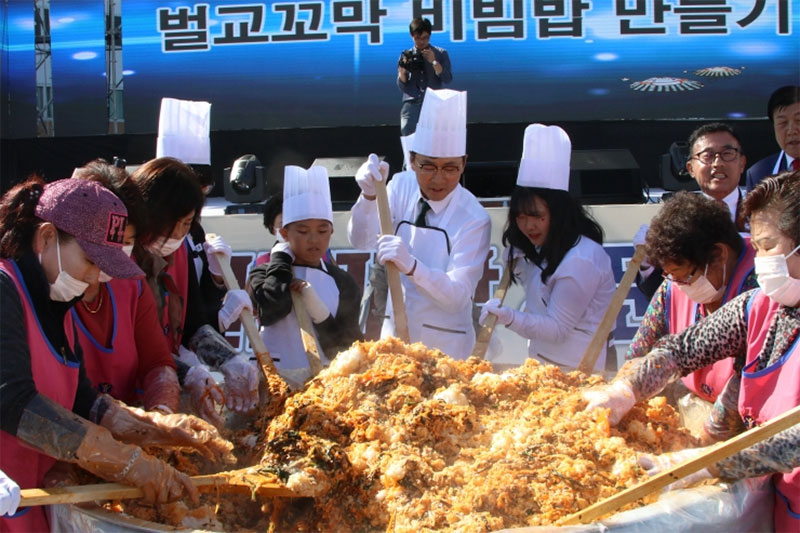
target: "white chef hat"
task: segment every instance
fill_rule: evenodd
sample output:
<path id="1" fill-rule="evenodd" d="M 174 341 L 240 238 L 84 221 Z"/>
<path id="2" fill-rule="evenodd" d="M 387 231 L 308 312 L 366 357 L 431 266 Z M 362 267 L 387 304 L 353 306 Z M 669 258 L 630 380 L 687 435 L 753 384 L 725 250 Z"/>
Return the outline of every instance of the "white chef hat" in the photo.
<path id="1" fill-rule="evenodd" d="M 525 187 L 536 187 L 567 191 L 569 187 L 571 144 L 570 138 L 564 130 L 557 126 L 547 126 L 536 123 L 526 127 L 524 135 L 523 152 L 516 184 Z"/>
<path id="2" fill-rule="evenodd" d="M 403 159 L 406 170 L 411 168 L 410 155 L 410 147 L 413 141 L 414 135 L 413 133 L 408 135 L 400 137 L 401 144 L 403 152 Z"/>
<path id="3" fill-rule="evenodd" d="M 410 148 L 413 152 L 431 157 L 460 157 L 466 155 L 466 111 L 467 93 L 463 91 L 458 91 L 447 89 L 435 90 L 427 89 L 425 95 L 416 129 Z"/>
<path id="4" fill-rule="evenodd" d="M 282 222 L 284 227 L 293 222 L 311 219 L 323 219 L 333 223 L 332 206 L 327 168 L 320 166 L 313 166 L 306 170 L 300 166 L 285 166 L 283 190 Z"/>
<path id="5" fill-rule="evenodd" d="M 178 159 L 187 164 L 210 164 L 210 141 L 209 136 L 211 103 L 202 101 L 192 101 L 169 98 L 162 98 L 159 119 L 159 129 L 157 141 L 156 157 L 172 157 Z"/>

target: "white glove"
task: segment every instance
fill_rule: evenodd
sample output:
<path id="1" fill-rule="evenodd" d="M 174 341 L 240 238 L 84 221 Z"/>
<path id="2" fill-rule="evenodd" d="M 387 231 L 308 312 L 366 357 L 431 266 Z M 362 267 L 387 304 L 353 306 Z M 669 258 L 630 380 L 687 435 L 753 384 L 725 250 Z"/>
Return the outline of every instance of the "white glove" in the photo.
<path id="1" fill-rule="evenodd" d="M 208 262 L 208 269 L 211 274 L 218 277 L 222 276 L 222 272 L 219 261 L 216 255 L 218 253 L 224 254 L 227 262 L 230 262 L 232 251 L 230 246 L 225 242 L 221 236 L 217 235 L 206 235 L 206 242 L 203 243 L 203 248 L 206 254 Z"/>
<path id="2" fill-rule="evenodd" d="M 220 331 L 225 331 L 238 319 L 244 309 L 249 309 L 252 314 L 253 309 L 252 302 L 250 297 L 245 290 L 237 289 L 227 291 L 221 308 L 218 313 L 218 318 Z"/>
<path id="3" fill-rule="evenodd" d="M 182 345 L 179 345 L 179 352 L 177 358 L 182 362 L 186 364 L 191 367 L 197 366 L 202 364 L 197 355 L 192 351 Z"/>
<path id="4" fill-rule="evenodd" d="M 633 238 L 633 245 L 636 246 L 645 245 L 646 239 L 646 235 L 649 229 L 649 224 L 642 224 Z"/>
<path id="5" fill-rule="evenodd" d="M 276 242 L 273 246 L 270 253 L 273 254 L 280 252 L 287 253 L 294 263 L 295 256 L 291 249 L 290 243 L 286 242 Z"/>
<path id="6" fill-rule="evenodd" d="M 525 257 L 525 253 L 521 249 L 517 247 L 510 246 L 504 248 L 502 254 L 503 264 L 509 264 L 510 260 Z M 509 258 L 509 256 L 513 249 L 513 256 Z"/>
<path id="7" fill-rule="evenodd" d="M 490 314 L 497 316 L 497 322 L 502 325 L 507 326 L 514 320 L 514 310 L 503 306 L 498 298 L 493 298 L 483 304 L 483 305 L 479 321 L 480 326 L 485 324 Z"/>
<path id="8" fill-rule="evenodd" d="M 609 422 L 614 427 L 636 403 L 636 399 L 632 388 L 629 382 L 624 379 L 618 379 L 609 385 L 594 389 L 584 391 L 582 396 L 588 403 L 585 411 L 590 411 L 599 408 L 607 408 L 610 410 L 609 417 Z"/>
<path id="9" fill-rule="evenodd" d="M 381 235 L 377 242 L 377 258 L 380 264 L 384 264 L 388 261 L 394 263 L 401 273 L 409 274 L 416 264 L 416 260 L 410 253 L 407 245 L 399 236 L 393 235 Z"/>
<path id="10" fill-rule="evenodd" d="M 375 181 L 384 181 L 388 178 L 389 168 L 388 163 L 379 160 L 377 154 L 370 154 L 366 162 L 361 165 L 356 173 L 355 178 L 364 196 L 375 196 Z"/>
<path id="11" fill-rule="evenodd" d="M 326 320 L 331 314 L 331 313 L 325 304 L 320 298 L 316 291 L 310 283 L 305 282 L 302 291 L 303 302 L 306 310 L 312 319 L 313 323 L 318 324 Z"/>
<path id="12" fill-rule="evenodd" d="M 707 448 L 693 448 L 670 453 L 666 453 L 661 455 L 641 454 L 638 459 L 639 465 L 646 470 L 647 474 L 652 477 L 672 467 L 686 462 L 698 456 L 709 449 Z M 701 481 L 714 477 L 707 468 L 703 469 L 688 475 L 665 487 L 664 492 L 685 488 L 693 485 Z"/>
<path id="13" fill-rule="evenodd" d="M 225 378 L 226 406 L 230 409 L 239 412 L 250 412 L 258 405 L 259 393 L 259 386 L 258 367 L 242 355 L 237 355 L 224 363 L 220 368 Z"/>
<path id="14" fill-rule="evenodd" d="M 20 494 L 20 488 L 17 483 L 0 470 L 0 516 L 9 515 L 13 515 L 16 511 L 21 499 Z"/>
<path id="15" fill-rule="evenodd" d="M 199 364 L 189 369 L 184 380 L 184 387 L 189 393 L 192 406 L 195 411 L 199 416 L 217 427 L 222 427 L 225 421 L 217 410 L 216 405 L 223 405 L 224 401 L 224 396 L 221 390 L 208 370 L 204 365 Z"/>

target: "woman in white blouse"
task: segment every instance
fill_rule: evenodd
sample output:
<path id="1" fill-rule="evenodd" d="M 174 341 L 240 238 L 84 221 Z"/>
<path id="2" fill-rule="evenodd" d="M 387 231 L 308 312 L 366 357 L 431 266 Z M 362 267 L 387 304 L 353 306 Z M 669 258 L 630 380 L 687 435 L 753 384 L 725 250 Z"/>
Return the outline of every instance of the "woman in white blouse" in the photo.
<path id="1" fill-rule="evenodd" d="M 565 369 L 577 367 L 613 296 L 615 285 L 610 258 L 602 246 L 603 233 L 599 225 L 568 192 L 571 143 L 566 133 L 559 127 L 534 124 L 526 127 L 523 153 L 516 187 L 511 197 L 507 224 L 503 236 L 505 261 L 514 260 L 514 277 L 523 284 L 526 292 L 525 309 L 521 311 L 500 305 L 499 300 L 491 300 L 485 304 L 481 317 L 482 324 L 490 314 L 496 315 L 500 323 L 529 340 L 529 356 L 547 364 L 555 364 Z M 597 362 L 597 368 L 604 369 L 608 349 L 604 347 Z"/>

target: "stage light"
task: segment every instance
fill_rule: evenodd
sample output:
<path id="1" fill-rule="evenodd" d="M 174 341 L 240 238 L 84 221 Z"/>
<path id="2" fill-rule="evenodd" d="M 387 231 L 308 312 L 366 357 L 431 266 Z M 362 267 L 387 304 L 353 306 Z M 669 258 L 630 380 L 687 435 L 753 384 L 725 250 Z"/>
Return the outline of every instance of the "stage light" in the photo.
<path id="1" fill-rule="evenodd" d="M 264 168 L 254 154 L 248 154 L 240 157 L 233 163 L 232 167 L 224 169 L 224 178 L 225 200 L 234 203 L 256 203 L 263 202 L 267 196 L 266 184 L 264 174 Z"/>

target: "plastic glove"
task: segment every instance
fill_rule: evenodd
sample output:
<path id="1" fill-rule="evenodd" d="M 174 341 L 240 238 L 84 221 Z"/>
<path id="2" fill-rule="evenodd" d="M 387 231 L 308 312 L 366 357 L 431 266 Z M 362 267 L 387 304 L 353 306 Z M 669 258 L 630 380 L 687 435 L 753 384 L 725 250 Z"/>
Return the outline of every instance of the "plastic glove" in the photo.
<path id="1" fill-rule="evenodd" d="M 617 379 L 609 385 L 595 389 L 591 389 L 583 392 L 583 397 L 588 403 L 585 411 L 590 411 L 599 408 L 607 408 L 610 410 L 609 417 L 609 423 L 614 427 L 635 404 L 636 400 L 633 389 L 628 381 L 624 379 Z"/>
<path id="2" fill-rule="evenodd" d="M 75 454 L 75 462 L 83 468 L 106 480 L 119 482 L 138 487 L 144 492 L 144 500 L 148 503 L 164 503 L 181 499 L 188 495 L 195 504 L 199 504 L 199 493 L 190 478 L 165 463 L 146 453 L 138 446 L 122 443 L 114 439 L 107 429 L 92 424 L 88 426 L 87 431 Z"/>
<path id="3" fill-rule="evenodd" d="M 318 324 L 324 321 L 331 316 L 331 313 L 325 304 L 320 298 L 316 291 L 310 283 L 305 282 L 302 291 L 303 302 L 306 310 L 312 319 L 313 323 Z"/>
<path id="4" fill-rule="evenodd" d="M 240 289 L 228 290 L 223 300 L 223 304 L 218 313 L 219 326 L 221 331 L 227 330 L 239 317 L 244 309 L 249 309 L 252 314 L 253 308 L 251 299 L 246 291 Z"/>
<path id="5" fill-rule="evenodd" d="M 647 474 L 652 477 L 675 466 L 686 462 L 704 453 L 709 448 L 693 448 L 670 453 L 666 453 L 661 455 L 641 454 L 638 459 L 639 465 L 646 470 Z M 665 487 L 664 492 L 688 487 L 706 479 L 710 479 L 714 477 L 707 468 L 703 469 L 688 475 Z"/>
<path id="6" fill-rule="evenodd" d="M 20 502 L 20 488 L 18 484 L 4 473 L 1 469 L 0 471 L 0 516 L 8 515 L 12 515 L 15 513 Z"/>
<path id="7" fill-rule="evenodd" d="M 410 253 L 407 245 L 399 236 L 393 235 L 381 235 L 377 242 L 377 259 L 380 264 L 386 264 L 387 261 L 395 264 L 399 271 L 408 275 L 416 265 L 416 260 Z"/>
<path id="8" fill-rule="evenodd" d="M 203 248 L 206 254 L 208 262 L 208 269 L 211 274 L 218 277 L 222 277 L 222 272 L 219 260 L 216 254 L 221 253 L 225 255 L 225 260 L 229 263 L 231 258 L 232 252 L 231 248 L 223 239 L 220 235 L 206 235 L 206 240 L 203 244 Z"/>
<path id="9" fill-rule="evenodd" d="M 181 389 L 176 371 L 172 367 L 166 366 L 162 366 L 151 369 L 146 375 L 143 381 L 143 398 L 142 402 L 146 411 L 157 410 L 163 413 L 170 414 L 177 412 L 180 398 L 180 391 Z"/>
<path id="10" fill-rule="evenodd" d="M 202 364 L 197 355 L 192 351 L 182 345 L 179 345 L 179 349 L 177 357 L 180 361 L 186 364 L 191 367 L 197 366 Z"/>
<path id="11" fill-rule="evenodd" d="M 384 181 L 388 178 L 389 168 L 388 163 L 381 161 L 376 154 L 370 154 L 366 162 L 360 166 L 356 173 L 355 178 L 364 196 L 374 197 L 376 193 L 375 190 L 375 182 L 380 181 Z"/>
<path id="12" fill-rule="evenodd" d="M 239 412 L 250 412 L 258 405 L 259 393 L 259 372 L 257 366 L 242 355 L 237 355 L 222 365 L 220 369 L 225 378 L 226 406 L 230 409 Z"/>
<path id="13" fill-rule="evenodd" d="M 649 224 L 642 224 L 634 236 L 632 241 L 634 246 L 638 246 L 645 245 L 646 241 L 646 235 L 649 229 Z"/>
<path id="14" fill-rule="evenodd" d="M 271 256 L 277 252 L 281 252 L 289 255 L 293 263 L 295 259 L 295 255 L 291 249 L 290 243 L 286 242 L 276 242 L 273 246 L 271 250 Z"/>
<path id="15" fill-rule="evenodd" d="M 218 411 L 216 405 L 224 405 L 224 396 L 221 390 L 208 370 L 204 365 L 198 365 L 189 369 L 184 380 L 184 388 L 188 390 L 192 406 L 195 412 L 201 417 L 217 427 L 224 427 L 224 420 Z"/>
<path id="16" fill-rule="evenodd" d="M 155 412 L 149 412 L 129 406 L 103 394 L 98 401 L 106 401 L 106 411 L 99 422 L 101 426 L 109 430 L 115 438 L 127 443 L 142 445 L 169 446 L 193 448 L 210 460 L 230 462 L 235 460 L 231 454 L 233 447 L 231 443 L 220 436 L 216 428 L 203 420 L 189 414 L 163 414 Z"/>
<path id="17" fill-rule="evenodd" d="M 490 314 L 497 316 L 497 323 L 507 326 L 514 320 L 514 310 L 503 306 L 498 298 L 493 298 L 483 304 L 483 305 L 479 321 L 480 325 L 485 325 Z"/>

